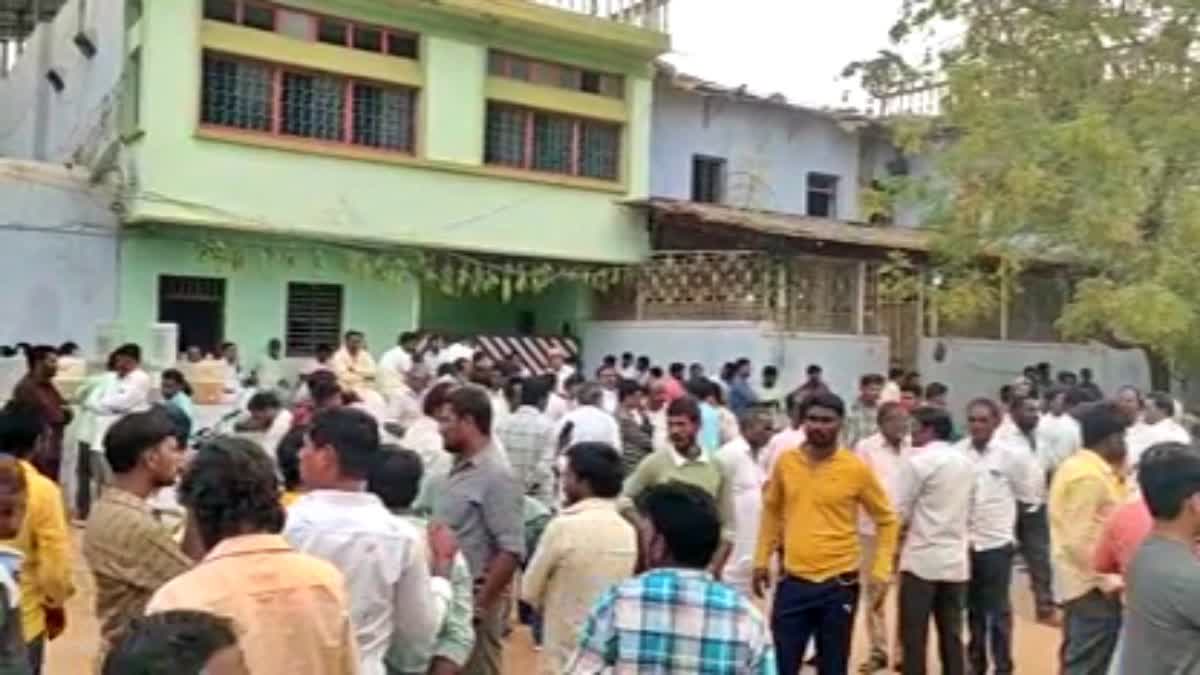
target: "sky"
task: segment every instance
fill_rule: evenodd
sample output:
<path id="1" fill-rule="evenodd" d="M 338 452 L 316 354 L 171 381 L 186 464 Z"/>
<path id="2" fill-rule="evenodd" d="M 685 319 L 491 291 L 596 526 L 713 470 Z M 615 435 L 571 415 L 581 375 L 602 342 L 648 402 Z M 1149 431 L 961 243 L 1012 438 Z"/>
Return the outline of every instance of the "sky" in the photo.
<path id="1" fill-rule="evenodd" d="M 841 70 L 852 61 L 871 57 L 880 49 L 888 46 L 887 32 L 899 14 L 902 0 L 670 0 L 669 17 L 673 48 L 667 60 L 686 73 L 731 86 L 745 85 L 756 94 L 782 93 L 792 102 L 816 106 L 862 105 L 866 99 L 854 81 L 838 81 Z"/>

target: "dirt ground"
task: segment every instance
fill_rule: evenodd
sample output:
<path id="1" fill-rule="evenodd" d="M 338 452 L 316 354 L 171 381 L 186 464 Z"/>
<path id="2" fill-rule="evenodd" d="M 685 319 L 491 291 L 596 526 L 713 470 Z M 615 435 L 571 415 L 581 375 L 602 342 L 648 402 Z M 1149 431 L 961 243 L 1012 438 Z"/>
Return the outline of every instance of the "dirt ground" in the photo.
<path id="1" fill-rule="evenodd" d="M 94 582 L 78 554 L 75 575 L 77 593 L 68 606 L 68 628 L 63 636 L 50 644 L 45 675 L 84 675 L 91 672 L 98 636 L 98 627 L 93 613 Z M 1026 577 L 1018 573 L 1014 579 L 1013 597 L 1015 613 L 1015 670 L 1018 675 L 1054 675 L 1057 671 L 1056 664 L 1060 638 L 1059 630 L 1034 623 L 1030 591 Z M 521 627 L 513 633 L 506 650 L 506 673 L 523 675 L 536 672 L 538 655 L 533 649 L 528 631 Z M 855 639 L 854 659 L 851 672 L 855 672 L 865 656 L 866 648 L 865 629 L 861 617 Z M 930 674 L 940 672 L 931 644 Z"/>

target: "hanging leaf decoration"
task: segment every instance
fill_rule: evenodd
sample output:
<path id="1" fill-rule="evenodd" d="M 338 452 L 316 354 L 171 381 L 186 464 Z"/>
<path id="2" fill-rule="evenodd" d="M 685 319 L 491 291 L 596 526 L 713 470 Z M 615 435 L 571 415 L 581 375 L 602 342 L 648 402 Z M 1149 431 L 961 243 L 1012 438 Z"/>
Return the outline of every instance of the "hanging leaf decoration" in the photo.
<path id="1" fill-rule="evenodd" d="M 454 252 L 414 250 L 386 251 L 332 244 L 316 246 L 310 243 L 271 242 L 258 240 L 226 239 L 212 234 L 194 241 L 198 260 L 232 271 L 245 269 L 248 262 L 266 267 L 306 268 L 321 271 L 341 270 L 354 277 L 396 285 L 410 284 L 415 280 L 431 285 L 447 296 L 459 297 L 498 294 L 502 302 L 510 302 L 515 294 L 541 293 L 557 282 L 582 283 L 600 292 L 637 277 L 637 268 L 624 266 L 538 260 L 521 260 L 476 256 Z"/>

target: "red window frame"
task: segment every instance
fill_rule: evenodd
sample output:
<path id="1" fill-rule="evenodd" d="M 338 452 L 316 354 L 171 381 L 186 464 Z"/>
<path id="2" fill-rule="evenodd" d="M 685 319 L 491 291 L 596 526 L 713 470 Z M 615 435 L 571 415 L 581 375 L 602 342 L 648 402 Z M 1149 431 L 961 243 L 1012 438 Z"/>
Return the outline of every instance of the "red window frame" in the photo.
<path id="1" fill-rule="evenodd" d="M 523 145 L 522 158 L 519 164 L 499 161 L 489 161 L 485 154 L 485 163 L 489 165 L 550 175 L 577 177 L 592 180 L 618 182 L 621 178 L 621 140 L 624 129 L 620 123 L 507 103 L 488 101 L 485 122 L 485 136 L 488 132 L 488 122 L 494 110 L 520 114 L 522 119 L 522 133 Z M 534 160 L 536 152 L 535 141 L 535 120 L 538 114 L 555 116 L 570 121 L 571 127 L 569 171 L 558 171 L 535 167 Z M 584 124 L 595 124 L 613 127 L 616 131 L 617 143 L 614 149 L 614 173 L 611 177 L 599 176 L 589 176 L 582 173 L 582 145 Z"/>
<path id="2" fill-rule="evenodd" d="M 418 61 L 420 57 L 419 37 L 417 33 L 354 20 L 342 17 L 295 8 L 284 4 L 254 0 L 232 0 L 235 4 L 235 25 L 244 26 L 245 6 L 251 4 L 269 9 L 272 13 L 272 32 L 278 32 L 278 12 L 282 10 L 307 17 L 310 23 L 308 34 L 309 41 L 346 47 L 350 49 L 400 58 L 411 58 Z M 345 42 L 340 46 L 334 43 L 320 42 L 318 28 L 321 18 L 343 23 L 347 26 Z M 379 51 L 365 50 L 353 46 L 355 29 L 369 29 L 381 32 L 380 47 Z M 389 50 L 393 39 L 401 39 L 412 40 L 418 44 L 413 57 L 394 54 Z"/>
<path id="3" fill-rule="evenodd" d="M 256 64 L 267 68 L 270 73 L 271 88 L 270 131 L 259 131 L 204 121 L 202 108 L 198 112 L 200 128 L 257 137 L 263 136 L 309 143 L 319 146 L 345 147 L 371 152 L 394 154 L 414 155 L 417 142 L 416 135 L 420 90 L 414 87 L 348 76 L 340 73 L 327 72 L 290 65 L 239 56 L 211 50 L 204 50 L 201 62 L 201 89 L 205 86 L 203 71 L 203 56 L 238 63 Z M 283 77 L 285 73 L 330 77 L 338 80 L 342 90 L 342 123 L 340 140 L 325 139 L 283 132 Z M 405 122 L 408 142 L 405 148 L 382 147 L 354 141 L 354 85 L 372 86 L 385 91 L 405 91 L 410 97 L 410 110 Z"/>

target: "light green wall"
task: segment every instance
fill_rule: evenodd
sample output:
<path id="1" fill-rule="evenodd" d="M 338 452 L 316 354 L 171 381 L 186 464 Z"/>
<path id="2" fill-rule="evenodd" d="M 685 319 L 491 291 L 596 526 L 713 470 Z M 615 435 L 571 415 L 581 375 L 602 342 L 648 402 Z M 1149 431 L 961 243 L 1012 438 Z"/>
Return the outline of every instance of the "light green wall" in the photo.
<path id="1" fill-rule="evenodd" d="M 578 336 L 581 321 L 589 316 L 591 292 L 580 284 L 563 282 L 551 286 L 539 295 L 518 294 L 504 303 L 497 294 L 481 297 L 450 297 L 427 285 L 421 286 L 421 328 L 452 334 L 465 333 L 516 334 L 519 315 L 527 310 L 535 313 L 535 333 L 543 335 L 560 333 L 564 322 L 569 323 L 574 334 Z"/>
<path id="2" fill-rule="evenodd" d="M 142 128 L 146 135 L 134 144 L 131 172 L 140 191 L 131 208 L 137 221 L 194 223 L 299 235 L 317 235 L 517 255 L 611 262 L 637 262 L 649 252 L 643 216 L 617 202 L 647 194 L 651 88 L 645 64 L 633 64 L 613 56 L 566 49 L 562 58 L 585 59 L 626 67 L 631 118 L 627 126 L 627 193 L 622 194 L 360 160 L 343 159 L 194 138 L 199 96 L 200 51 L 199 42 L 200 0 L 145 3 L 142 67 Z M 487 44 L 547 54 L 554 45 L 536 35 L 522 43 L 496 41 L 517 39 L 502 29 L 482 30 L 476 25 L 455 27 L 442 20 L 422 27 L 426 80 L 420 117 L 427 157 L 479 166 L 482 160 L 483 98 Z M 327 12 L 335 3 L 369 17 L 384 3 L 344 2 L 322 4 Z"/>
<path id="3" fill-rule="evenodd" d="M 289 282 L 339 283 L 343 285 L 343 330 L 354 328 L 365 332 L 371 345 L 377 350 L 393 343 L 399 331 L 415 329 L 418 315 L 416 284 L 395 285 L 356 278 L 331 264 L 325 269 L 313 269 L 311 265 L 288 266 L 279 264 L 267 264 L 252 255 L 241 269 L 233 270 L 200 259 L 194 239 L 174 238 L 170 227 L 154 232 L 129 230 L 124 233 L 121 244 L 120 287 L 118 312 L 124 338 L 145 345 L 150 344 L 149 325 L 157 320 L 159 275 L 176 275 L 226 278 L 225 301 L 225 339 L 237 342 L 247 354 L 254 353 L 272 337 L 282 338 L 285 330 L 286 288 Z M 331 248 L 313 243 L 315 249 Z"/>

